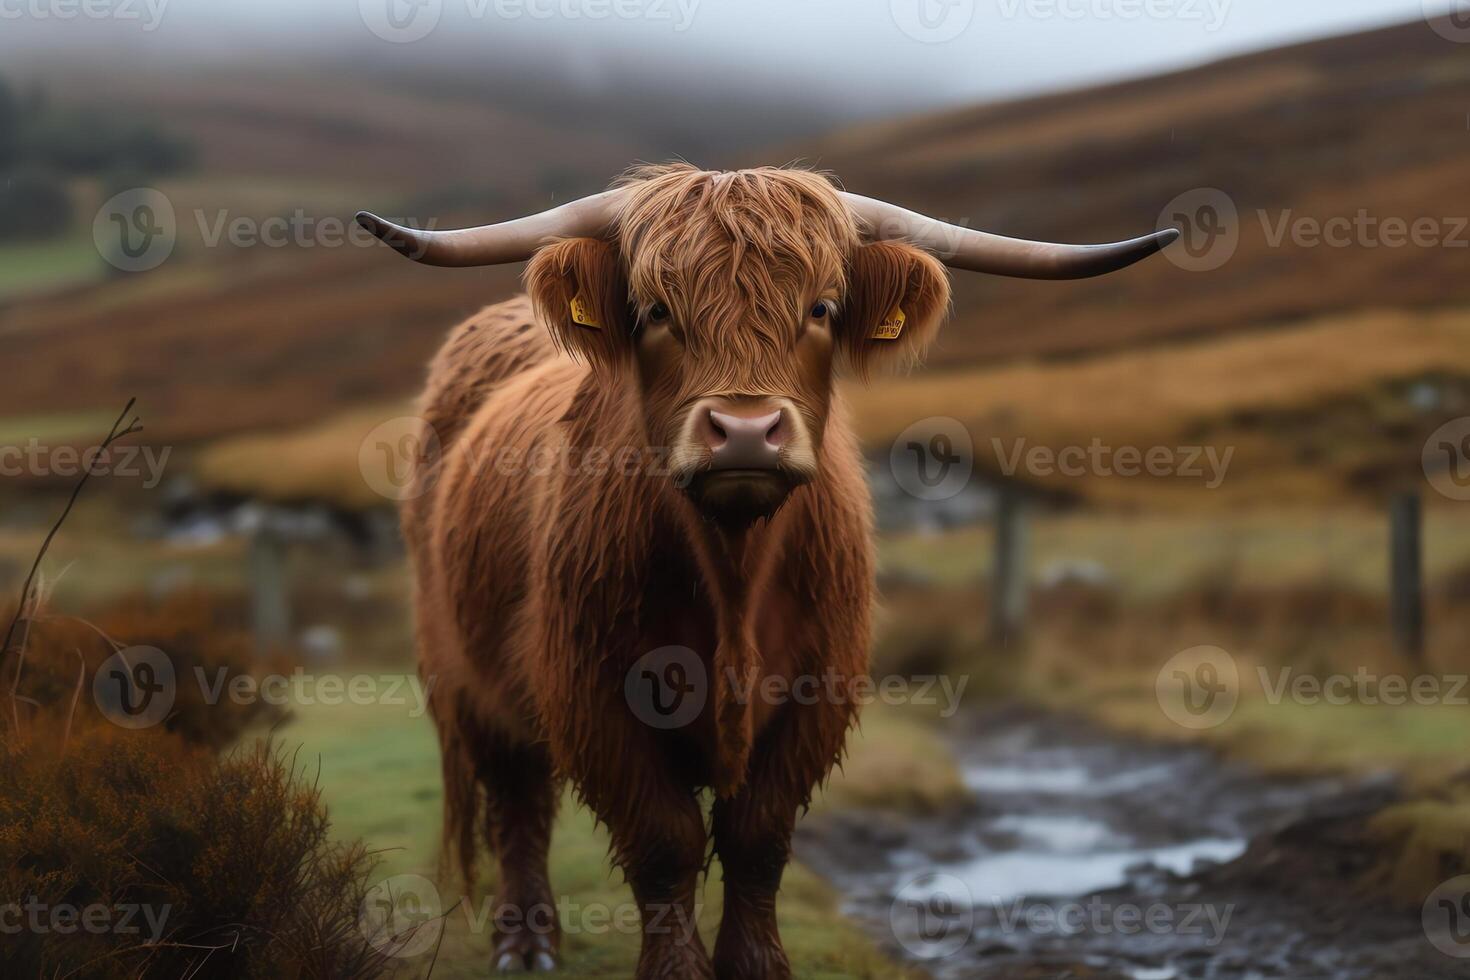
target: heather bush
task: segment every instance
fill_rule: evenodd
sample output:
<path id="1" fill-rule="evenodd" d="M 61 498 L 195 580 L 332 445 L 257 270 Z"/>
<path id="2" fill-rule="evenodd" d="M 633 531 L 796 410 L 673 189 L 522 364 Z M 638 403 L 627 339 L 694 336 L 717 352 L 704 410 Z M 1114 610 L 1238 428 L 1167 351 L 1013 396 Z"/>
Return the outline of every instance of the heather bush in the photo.
<path id="1" fill-rule="evenodd" d="M 0 976 L 91 978 L 183 977 L 276 980 L 370 980 L 387 972 L 391 962 L 374 949 L 359 929 L 359 914 L 376 862 L 361 843 L 334 842 L 317 786 L 304 767 L 278 745 L 244 740 L 250 727 L 273 719 L 277 710 L 262 703 L 205 698 L 194 671 L 237 676 L 252 667 L 247 644 L 223 605 L 202 594 L 160 600 L 132 599 L 85 619 L 36 613 L 21 643 L 0 661 Z M 178 680 L 172 711 L 156 726 L 131 731 L 110 722 L 93 700 L 92 681 L 99 667 L 120 648 L 151 645 L 169 654 Z"/>
<path id="2" fill-rule="evenodd" d="M 335 843 L 316 786 L 288 754 L 264 742 L 217 757 L 166 732 L 129 732 L 97 725 L 73 736 L 63 751 L 53 732 L 4 736 L 5 765 L 0 768 L 0 925 L 5 975 L 92 978 L 155 976 L 323 980 L 374 977 L 385 974 L 389 963 L 368 944 L 358 927 L 358 916 L 376 862 L 360 843 Z"/>
<path id="3" fill-rule="evenodd" d="M 15 714 L 23 731 L 32 715 L 65 713 L 76 700 L 76 724 L 85 727 L 104 721 L 92 697 L 92 678 L 117 648 L 154 647 L 164 652 L 172 662 L 176 680 L 173 707 L 159 726 L 190 743 L 218 749 L 235 743 L 252 725 L 265 725 L 279 720 L 283 710 L 258 699 L 240 702 L 227 697 L 207 698 L 223 677 L 234 678 L 254 670 L 250 644 L 234 607 L 205 592 L 186 592 L 159 599 L 133 595 L 110 604 L 87 619 L 41 614 L 32 624 L 23 662 L 13 655 L 0 663 L 0 692 L 8 693 L 20 667 L 19 706 L 6 705 L 5 715 Z M 277 671 L 282 664 L 258 665 Z M 81 677 L 81 698 L 76 698 Z M 10 619 L 6 612 L 0 626 Z"/>

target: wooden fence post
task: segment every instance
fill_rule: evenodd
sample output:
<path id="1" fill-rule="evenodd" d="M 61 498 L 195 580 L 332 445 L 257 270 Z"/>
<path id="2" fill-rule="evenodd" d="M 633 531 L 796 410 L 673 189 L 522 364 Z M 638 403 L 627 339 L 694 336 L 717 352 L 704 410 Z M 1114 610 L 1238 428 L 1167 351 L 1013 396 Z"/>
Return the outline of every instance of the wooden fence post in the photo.
<path id="1" fill-rule="evenodd" d="M 252 626 L 257 654 L 263 655 L 284 646 L 289 637 L 290 627 L 286 580 L 286 551 L 284 539 L 277 531 L 271 528 L 268 517 L 251 534 L 249 544 L 249 567 L 252 602 Z"/>
<path id="2" fill-rule="evenodd" d="M 1026 557 L 1028 533 L 1024 501 L 1021 490 L 1008 482 L 1002 482 L 998 490 L 995 514 L 993 570 L 991 588 L 990 635 L 993 642 L 1007 644 L 1020 640 L 1023 633 L 1028 591 Z"/>
<path id="3" fill-rule="evenodd" d="M 1422 572 L 1422 517 L 1420 497 L 1417 492 L 1405 492 L 1394 495 L 1390 507 L 1390 569 L 1391 623 L 1395 644 L 1402 655 L 1416 662 L 1422 660 L 1424 649 L 1424 618 Z"/>

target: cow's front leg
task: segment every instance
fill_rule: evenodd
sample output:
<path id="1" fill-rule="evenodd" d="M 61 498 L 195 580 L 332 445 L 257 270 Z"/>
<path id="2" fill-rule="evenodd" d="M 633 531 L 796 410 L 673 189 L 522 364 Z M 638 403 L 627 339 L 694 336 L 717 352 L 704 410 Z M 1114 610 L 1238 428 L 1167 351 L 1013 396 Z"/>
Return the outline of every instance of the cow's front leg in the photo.
<path id="1" fill-rule="evenodd" d="M 700 809 L 692 793 L 671 788 L 653 793 L 644 785 L 626 798 L 617 812 L 599 812 L 611 833 L 615 859 L 628 877 L 641 914 L 642 940 L 636 980 L 708 980 L 715 975 L 697 928 L 696 899 L 698 879 L 704 868 L 707 836 Z"/>
<path id="2" fill-rule="evenodd" d="M 716 801 L 711 812 L 714 848 L 721 861 L 724 885 L 724 910 L 713 957 L 718 980 L 789 980 L 791 969 L 779 935 L 776 912 L 777 895 L 789 857 L 797 815 L 840 747 L 846 723 L 845 713 L 822 705 L 798 707 L 761 735 L 753 752 L 747 780 L 734 796 Z"/>
<path id="3" fill-rule="evenodd" d="M 852 700 L 839 690 L 835 697 L 808 704 L 791 704 L 757 740 L 746 782 L 732 797 L 715 801 L 712 812 L 713 847 L 721 862 L 724 881 L 724 912 L 713 955 L 718 980 L 786 980 L 793 975 L 779 935 L 776 912 L 777 895 L 791 851 L 791 841 L 798 814 L 841 753 L 854 714 Z"/>
<path id="4" fill-rule="evenodd" d="M 776 916 L 776 898 L 788 857 L 798 804 L 781 799 L 761 799 L 759 782 L 748 783 L 732 798 L 715 802 L 713 810 L 714 845 L 721 861 L 724 884 L 724 909 L 714 953 L 715 975 L 720 980 L 786 980 L 792 973 L 780 939 Z"/>

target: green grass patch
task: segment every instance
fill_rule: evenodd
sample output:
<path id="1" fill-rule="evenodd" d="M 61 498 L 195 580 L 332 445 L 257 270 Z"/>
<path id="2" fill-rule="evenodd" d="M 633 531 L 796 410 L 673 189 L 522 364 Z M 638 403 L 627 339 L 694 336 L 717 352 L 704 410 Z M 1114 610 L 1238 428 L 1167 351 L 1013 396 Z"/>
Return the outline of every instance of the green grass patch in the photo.
<path id="1" fill-rule="evenodd" d="M 337 837 L 360 837 L 381 853 L 383 875 L 413 873 L 433 878 L 437 868 L 441 804 L 438 752 L 430 719 L 415 716 L 412 697 L 406 705 L 317 705 L 297 708 L 296 718 L 277 733 L 284 745 L 301 744 L 300 761 L 320 768 L 320 782 Z M 555 893 L 585 926 L 568 929 L 563 942 L 563 968 L 557 975 L 569 980 L 630 977 L 636 962 L 638 934 L 609 925 L 597 926 L 595 910 L 609 909 L 611 923 L 626 921 L 632 910 L 630 891 L 609 867 L 605 832 L 594 828 L 590 815 L 568 798 L 563 803 L 552 846 L 551 877 Z M 833 891 L 804 868 L 794 863 L 787 872 L 779 904 L 781 932 L 796 975 L 814 980 L 846 978 L 892 978 L 904 975 L 839 914 Z M 484 917 L 484 895 L 448 915 L 435 978 L 483 978 L 487 969 L 490 935 L 470 925 Z M 700 929 L 707 946 L 712 944 L 719 919 L 721 877 L 717 861 L 703 889 Z M 457 883 L 440 882 L 441 897 L 458 893 Z M 493 876 L 488 875 L 483 890 L 493 895 Z"/>
<path id="2" fill-rule="evenodd" d="M 1357 773 L 1390 771 L 1401 773 L 1414 785 L 1434 785 L 1466 767 L 1464 746 L 1470 743 L 1470 716 L 1461 705 L 1300 704 L 1284 700 L 1276 704 L 1254 699 L 1242 702 L 1220 735 L 1236 754 L 1243 755 L 1269 771 L 1339 771 Z"/>
<path id="3" fill-rule="evenodd" d="M 1390 772 L 1402 774 L 1411 789 L 1437 786 L 1467 767 L 1464 746 L 1470 743 L 1470 715 L 1462 706 L 1438 704 L 1373 705 L 1355 702 L 1342 704 L 1307 704 L 1285 699 L 1274 704 L 1257 694 L 1244 694 L 1228 718 L 1216 727 L 1191 732 L 1166 718 L 1152 692 L 1131 687 L 1109 691 L 1079 689 L 1052 704 L 1092 715 L 1113 729 L 1154 738 L 1201 740 L 1231 756 L 1240 758 L 1267 772 L 1283 774 L 1332 773 L 1363 774 Z"/>
<path id="4" fill-rule="evenodd" d="M 875 702 L 864 709 L 859 730 L 849 736 L 849 753 L 840 770 L 834 774 L 815 806 L 819 808 L 859 807 L 909 813 L 931 813 L 960 802 L 970 795 L 937 724 L 918 708 Z"/>
<path id="5" fill-rule="evenodd" d="M 0 246 L 0 297 L 6 297 L 63 286 L 102 280 L 108 269 L 90 236 L 64 238 L 51 241 Z"/>
<path id="6" fill-rule="evenodd" d="M 1370 883 L 1403 906 L 1411 908 L 1421 905 L 1429 894 L 1443 882 L 1470 870 L 1470 791 L 1460 785 L 1439 798 L 1418 799 L 1386 808 L 1371 819 L 1368 826 L 1370 836 L 1386 855 L 1370 875 Z"/>
<path id="7" fill-rule="evenodd" d="M 115 422 L 121 406 L 109 409 L 0 417 L 0 446 L 12 446 L 25 447 L 32 439 L 46 448 L 60 444 L 64 445 L 95 444 L 102 440 Z M 17 465 L 17 461 L 9 460 L 10 467 Z"/>

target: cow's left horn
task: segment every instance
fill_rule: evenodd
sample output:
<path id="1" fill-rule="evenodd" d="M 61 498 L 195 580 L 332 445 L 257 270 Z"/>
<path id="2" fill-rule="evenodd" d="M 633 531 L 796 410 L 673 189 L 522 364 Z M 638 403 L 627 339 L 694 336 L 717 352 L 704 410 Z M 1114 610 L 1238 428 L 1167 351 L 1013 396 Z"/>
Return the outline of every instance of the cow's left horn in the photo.
<path id="1" fill-rule="evenodd" d="M 905 239 L 929 251 L 951 268 L 1022 278 L 1056 280 L 1088 278 L 1120 270 L 1161 250 L 1180 236 L 1175 228 L 1123 242 L 1095 245 L 1069 245 L 1030 241 L 994 235 L 951 224 L 878 200 L 844 192 L 842 196 L 854 214 L 867 226 L 865 230 L 869 238 L 880 240 Z"/>
<path id="2" fill-rule="evenodd" d="M 615 218 L 622 192 L 616 189 L 576 200 L 547 211 L 495 224 L 458 230 L 438 231 L 413 229 L 390 222 L 368 212 L 359 212 L 356 217 L 359 224 L 399 253 L 424 264 L 449 267 L 483 266 L 517 262 L 529 259 L 537 249 L 555 239 L 571 237 L 604 237 Z"/>

